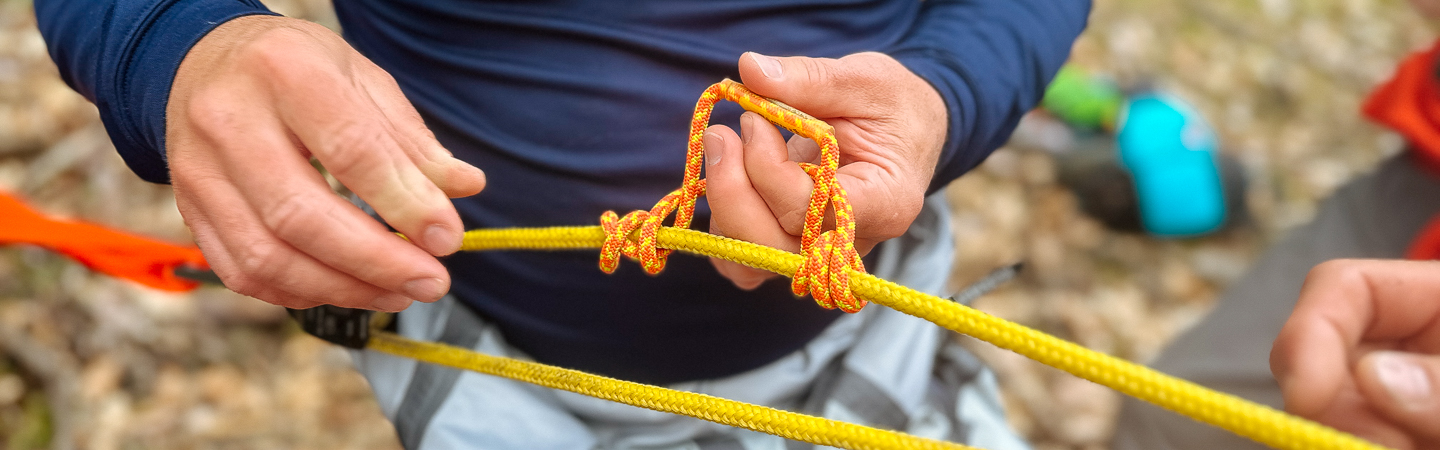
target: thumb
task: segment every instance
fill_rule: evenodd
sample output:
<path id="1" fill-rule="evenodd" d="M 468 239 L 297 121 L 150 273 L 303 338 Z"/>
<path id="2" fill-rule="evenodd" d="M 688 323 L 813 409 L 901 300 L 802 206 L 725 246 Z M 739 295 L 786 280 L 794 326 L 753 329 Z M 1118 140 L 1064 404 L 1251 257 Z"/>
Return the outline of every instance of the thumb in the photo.
<path id="1" fill-rule="evenodd" d="M 1359 387 L 1369 404 L 1382 415 L 1423 440 L 1440 440 L 1440 405 L 1440 356 L 1392 351 L 1377 351 L 1366 355 L 1357 364 L 1356 376 Z"/>
<path id="2" fill-rule="evenodd" d="M 895 99 L 885 94 L 890 85 L 886 80 L 892 78 L 894 68 L 905 69 L 892 59 L 880 53 L 859 53 L 839 59 L 800 57 L 775 57 L 747 51 L 739 60 L 739 69 L 742 82 L 755 93 L 780 101 L 819 118 L 848 117 L 865 117 L 884 112 Z"/>
<path id="3" fill-rule="evenodd" d="M 746 171 L 741 138 L 731 129 L 722 125 L 713 125 L 704 133 L 706 196 L 711 210 L 710 231 L 715 234 L 790 250 L 798 249 L 798 243 L 776 222 L 764 200 L 751 184 Z M 720 274 L 729 279 L 738 287 L 744 290 L 753 289 L 776 274 L 766 271 L 752 268 L 728 261 L 711 258 L 712 263 Z"/>

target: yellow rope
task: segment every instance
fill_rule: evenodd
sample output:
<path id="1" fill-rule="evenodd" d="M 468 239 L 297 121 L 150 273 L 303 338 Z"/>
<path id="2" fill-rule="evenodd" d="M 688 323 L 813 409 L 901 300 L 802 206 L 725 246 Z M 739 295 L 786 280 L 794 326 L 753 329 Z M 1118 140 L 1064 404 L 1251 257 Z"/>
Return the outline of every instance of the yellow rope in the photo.
<path id="1" fill-rule="evenodd" d="M 850 287 L 859 297 L 927 320 L 954 331 L 966 334 L 1132 396 L 1278 449 L 1378 449 L 1385 448 L 1320 424 L 1164 374 L 1141 365 L 1103 354 L 951 301 L 910 289 L 862 272 L 850 273 Z M 526 363 L 478 354 L 460 348 L 442 353 L 417 343 L 403 343 L 388 335 L 371 343 L 373 349 L 425 361 L 484 372 L 658 410 L 678 413 L 803 441 L 848 448 L 930 448 L 920 441 L 902 441 L 899 433 L 863 428 L 861 432 L 829 421 L 721 399 L 641 385 L 555 368 L 537 369 Z M 657 235 L 658 247 L 725 259 L 790 277 L 804 261 L 801 256 L 772 248 L 685 229 L 665 227 Z M 600 248 L 607 236 L 600 226 L 477 230 L 466 233 L 463 250 L 543 250 Z M 765 423 L 739 420 L 734 417 L 766 417 Z M 880 443 L 900 445 L 887 447 Z"/>
<path id="2" fill-rule="evenodd" d="M 415 341 L 390 333 L 376 333 L 368 344 L 370 349 L 441 365 L 504 377 L 546 387 L 568 391 L 634 406 L 694 417 L 709 421 L 819 445 L 851 449 L 881 450 L 886 449 L 941 449 L 964 450 L 972 447 L 765 407 L 722 398 L 615 379 L 537 363 L 487 355 L 461 348 L 440 344 Z"/>

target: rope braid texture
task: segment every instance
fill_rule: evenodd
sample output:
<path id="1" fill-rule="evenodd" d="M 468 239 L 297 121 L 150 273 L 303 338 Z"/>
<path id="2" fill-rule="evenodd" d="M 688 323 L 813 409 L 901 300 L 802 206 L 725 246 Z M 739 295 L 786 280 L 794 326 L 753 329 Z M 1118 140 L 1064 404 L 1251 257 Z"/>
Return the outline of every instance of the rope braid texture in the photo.
<path id="1" fill-rule="evenodd" d="M 866 274 L 853 247 L 854 225 L 852 211 L 833 175 L 838 167 L 838 147 L 829 124 L 753 93 L 728 79 L 709 88 L 698 102 L 691 131 L 684 184 L 649 211 L 636 211 L 619 218 L 613 211 L 604 213 L 601 226 L 472 230 L 465 234 L 463 251 L 601 249 L 600 268 L 612 274 L 621 254 L 638 260 L 649 274 L 661 272 L 666 257 L 673 251 L 718 258 L 792 277 L 792 289 L 798 296 L 809 292 L 821 306 L 855 312 L 871 301 L 970 336 L 1189 417 L 1279 449 L 1380 449 L 1384 448 L 1338 430 L 1107 355 L 950 301 Z M 704 180 L 698 178 L 703 160 L 701 137 L 716 100 L 728 98 L 802 136 L 816 140 L 822 148 L 822 165 L 804 165 L 816 183 L 807 212 L 801 255 L 687 229 L 698 197 L 704 194 Z M 674 413 L 814 444 L 854 449 L 971 448 L 963 446 L 705 395 L 628 382 L 540 364 L 481 354 L 467 349 L 411 340 L 383 331 L 370 340 L 369 348 L 407 358 L 490 374 L 664 412 Z M 835 207 L 836 229 L 820 232 L 827 205 Z M 674 228 L 661 225 L 670 212 L 677 212 Z"/>

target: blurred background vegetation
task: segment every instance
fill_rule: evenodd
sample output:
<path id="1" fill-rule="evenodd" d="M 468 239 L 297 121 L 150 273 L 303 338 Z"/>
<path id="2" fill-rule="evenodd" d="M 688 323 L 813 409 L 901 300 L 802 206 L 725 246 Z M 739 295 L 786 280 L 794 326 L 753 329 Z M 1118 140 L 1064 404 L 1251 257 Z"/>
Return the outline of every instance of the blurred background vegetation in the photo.
<path id="1" fill-rule="evenodd" d="M 1154 356 L 1170 338 L 1204 316 L 1217 295 L 1274 239 L 1313 216 L 1317 202 L 1343 183 L 1400 151 L 1401 139 L 1361 120 L 1356 110 L 1366 91 L 1389 75 L 1397 59 L 1434 41 L 1434 29 L 1400 0 L 1098 0 L 1088 30 L 1074 48 L 1073 63 L 1126 84 L 1156 85 L 1190 101 L 1215 125 L 1225 153 L 1239 160 L 1248 179 L 1248 220 L 1226 232 L 1198 239 L 1161 241 L 1138 235 L 1112 232 L 1078 212 L 1074 196 L 1057 183 L 1055 162 L 1049 153 L 1017 147 L 1000 150 L 980 168 L 951 185 L 959 250 L 956 285 L 971 281 L 1000 265 L 1024 259 L 1029 266 L 1017 282 L 976 302 L 979 308 L 1110 353 L 1144 362 Z M 53 254 L 33 248 L 3 248 L 0 257 L 0 444 L 10 449 L 399 448 L 394 435 L 344 351 L 299 333 L 278 308 L 215 288 L 181 296 L 158 293 L 100 276 Z M 0 0 L 0 189 L 17 192 L 45 210 L 179 242 L 190 242 L 168 187 L 143 183 L 129 172 L 109 144 L 94 107 L 62 83 L 46 53 L 27 0 Z M 1014 424 L 1041 449 L 1104 448 L 1118 404 L 1116 393 L 976 342 L 971 346 L 997 369 Z M 277 11 L 335 26 L 333 13 L 325 0 L 266 0 Z"/>

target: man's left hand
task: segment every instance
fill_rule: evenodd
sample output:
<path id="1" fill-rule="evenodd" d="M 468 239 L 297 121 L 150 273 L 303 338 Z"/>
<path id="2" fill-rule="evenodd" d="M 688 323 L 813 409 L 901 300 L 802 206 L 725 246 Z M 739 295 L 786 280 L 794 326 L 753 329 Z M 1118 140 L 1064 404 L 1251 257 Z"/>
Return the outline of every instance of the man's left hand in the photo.
<path id="1" fill-rule="evenodd" d="M 739 61 L 740 80 L 753 92 L 785 103 L 833 125 L 840 148 L 840 166 L 836 178 L 847 192 L 856 217 L 856 249 L 863 255 L 880 242 L 903 234 L 919 213 L 947 134 L 947 111 L 943 99 L 931 85 L 886 54 L 860 53 L 841 58 L 773 57 L 747 52 Z M 787 142 L 776 127 L 754 112 L 746 112 L 741 119 L 741 134 L 723 125 L 711 126 L 705 133 L 707 196 L 712 212 L 710 232 L 794 252 L 800 251 L 800 240 L 813 181 L 796 162 L 820 163 L 819 147 L 812 141 L 795 135 Z M 752 289 L 776 274 L 712 258 L 717 270 L 742 289 Z"/>

